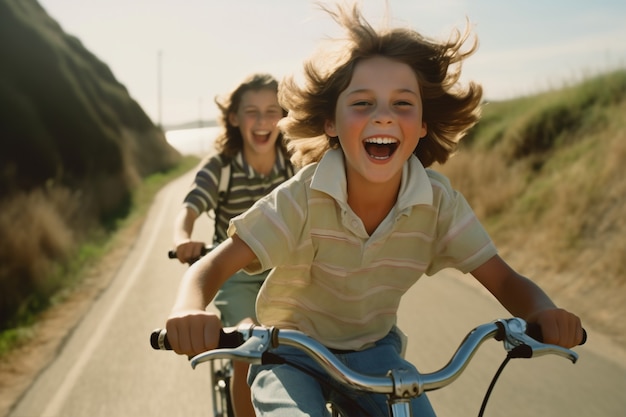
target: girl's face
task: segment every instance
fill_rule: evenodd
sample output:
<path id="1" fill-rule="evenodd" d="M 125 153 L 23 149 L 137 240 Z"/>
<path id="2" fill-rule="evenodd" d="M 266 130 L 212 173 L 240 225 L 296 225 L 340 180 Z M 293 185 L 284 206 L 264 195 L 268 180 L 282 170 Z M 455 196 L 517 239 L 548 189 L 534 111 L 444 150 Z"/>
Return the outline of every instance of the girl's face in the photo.
<path id="1" fill-rule="evenodd" d="M 338 97 L 335 113 L 335 121 L 327 121 L 325 131 L 330 136 L 338 136 L 346 161 L 346 174 L 349 181 L 354 180 L 364 184 L 382 184 L 393 180 L 399 184 L 403 165 L 413 152 L 420 138 L 425 137 L 427 130 L 422 118 L 422 105 L 420 91 L 416 75 L 407 64 L 379 56 L 364 60 L 356 65 L 350 84 Z"/>
<path id="2" fill-rule="evenodd" d="M 277 127 L 277 123 L 283 116 L 283 111 L 278 102 L 277 93 L 270 89 L 264 89 L 260 90 L 249 90 L 242 95 L 241 102 L 236 113 L 229 114 L 229 122 L 234 126 L 239 128 L 243 139 L 244 153 L 260 155 L 265 154 L 274 156 L 275 148 L 275 143 L 280 132 Z"/>

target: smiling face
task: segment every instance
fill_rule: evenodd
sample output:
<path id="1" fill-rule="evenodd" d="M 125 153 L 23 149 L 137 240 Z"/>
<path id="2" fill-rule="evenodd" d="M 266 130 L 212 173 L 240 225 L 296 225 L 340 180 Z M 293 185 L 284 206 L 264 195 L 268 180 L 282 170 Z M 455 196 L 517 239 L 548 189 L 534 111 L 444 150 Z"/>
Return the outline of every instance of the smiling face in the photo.
<path id="1" fill-rule="evenodd" d="M 278 102 L 277 93 L 270 89 L 263 89 L 259 90 L 249 90 L 242 95 L 241 102 L 236 113 L 229 114 L 229 122 L 234 126 L 239 128 L 243 141 L 243 149 L 244 155 L 251 156 L 269 155 L 273 156 L 275 152 L 275 144 L 280 132 L 277 127 L 277 123 L 283 116 L 283 111 Z"/>
<path id="2" fill-rule="evenodd" d="M 427 131 L 422 119 L 422 105 L 420 91 L 416 75 L 408 65 L 400 62 L 379 56 L 360 61 L 355 67 L 350 84 L 338 97 L 335 113 L 335 120 L 326 122 L 326 133 L 332 137 L 338 137 L 346 159 L 346 173 L 349 184 L 352 180 L 364 185 L 386 184 L 391 181 L 399 186 L 403 165 L 413 152 L 420 138 L 425 136 Z"/>

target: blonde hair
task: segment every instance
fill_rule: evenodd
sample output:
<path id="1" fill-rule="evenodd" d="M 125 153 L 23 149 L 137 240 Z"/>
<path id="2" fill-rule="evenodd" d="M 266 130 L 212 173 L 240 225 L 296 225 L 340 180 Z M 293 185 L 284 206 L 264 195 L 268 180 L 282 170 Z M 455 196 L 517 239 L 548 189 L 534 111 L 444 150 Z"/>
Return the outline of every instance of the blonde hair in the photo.
<path id="1" fill-rule="evenodd" d="M 460 51 L 470 36 L 469 26 L 463 33 L 455 29 L 447 42 L 437 42 L 424 37 L 416 31 L 406 28 L 394 28 L 375 30 L 363 17 L 357 5 L 353 3 L 352 7 L 337 5 L 335 11 L 320 5 L 347 33 L 347 38 L 341 41 L 341 53 L 334 57 L 325 52 L 304 62 L 304 80 L 302 84 L 296 83 L 294 76 L 285 78 L 279 87 L 279 99 L 284 108 L 290 109 L 288 116 L 281 121 L 281 126 L 293 154 L 292 161 L 299 166 L 318 161 L 327 150 L 339 146 L 337 138 L 327 137 L 324 131 L 325 121 L 334 121 L 336 104 L 340 94 L 350 83 L 356 64 L 371 57 L 382 56 L 408 64 L 416 74 L 422 98 L 423 120 L 427 126 L 427 135 L 419 141 L 414 153 L 426 168 L 435 162 L 444 163 L 456 149 L 459 139 L 479 120 L 482 88 L 473 82 L 464 90 L 458 84 L 461 70 L 461 62 L 477 50 L 476 39 L 466 51 Z"/>

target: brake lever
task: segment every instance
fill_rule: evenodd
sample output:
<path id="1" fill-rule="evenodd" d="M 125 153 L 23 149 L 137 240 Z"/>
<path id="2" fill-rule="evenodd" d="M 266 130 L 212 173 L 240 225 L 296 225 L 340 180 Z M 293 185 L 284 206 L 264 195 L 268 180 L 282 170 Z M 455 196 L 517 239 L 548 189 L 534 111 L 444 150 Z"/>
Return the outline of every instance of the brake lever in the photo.
<path id="1" fill-rule="evenodd" d="M 261 364 L 263 355 L 266 352 L 272 347 L 272 335 L 273 329 L 265 329 L 255 328 L 252 324 L 241 332 L 243 337 L 244 342 L 236 348 L 221 348 L 207 351 L 193 357 L 190 361 L 192 368 L 195 368 L 198 364 L 215 359 L 226 358 L 251 364 Z"/>
<path id="2" fill-rule="evenodd" d="M 529 358 L 543 356 L 549 354 L 554 354 L 569 359 L 572 363 L 576 363 L 578 359 L 578 354 L 571 350 L 560 346 L 542 343 L 534 339 L 526 333 L 527 325 L 523 319 L 517 318 L 511 318 L 504 320 L 498 320 L 498 322 L 503 328 L 503 336 L 502 340 L 506 351 L 511 358 Z"/>

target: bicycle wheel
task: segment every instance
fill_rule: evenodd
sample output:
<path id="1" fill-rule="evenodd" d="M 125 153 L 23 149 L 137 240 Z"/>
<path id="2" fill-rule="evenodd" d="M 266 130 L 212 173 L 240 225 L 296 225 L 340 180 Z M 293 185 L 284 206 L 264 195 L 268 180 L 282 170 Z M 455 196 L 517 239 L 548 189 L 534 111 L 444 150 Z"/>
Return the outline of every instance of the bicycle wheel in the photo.
<path id="1" fill-rule="evenodd" d="M 210 365 L 212 392 L 213 414 L 214 417 L 234 417 L 234 413 L 231 401 L 230 388 L 230 380 L 232 373 L 232 369 L 229 361 L 216 360 L 218 361 L 212 361 Z"/>
<path id="2" fill-rule="evenodd" d="M 222 369 L 224 385 L 224 389 L 223 393 L 224 403 L 227 417 L 235 417 L 232 401 L 231 394 L 231 389 L 230 389 L 233 370 L 232 366 L 232 362 L 228 361 L 224 361 L 222 364 Z"/>

